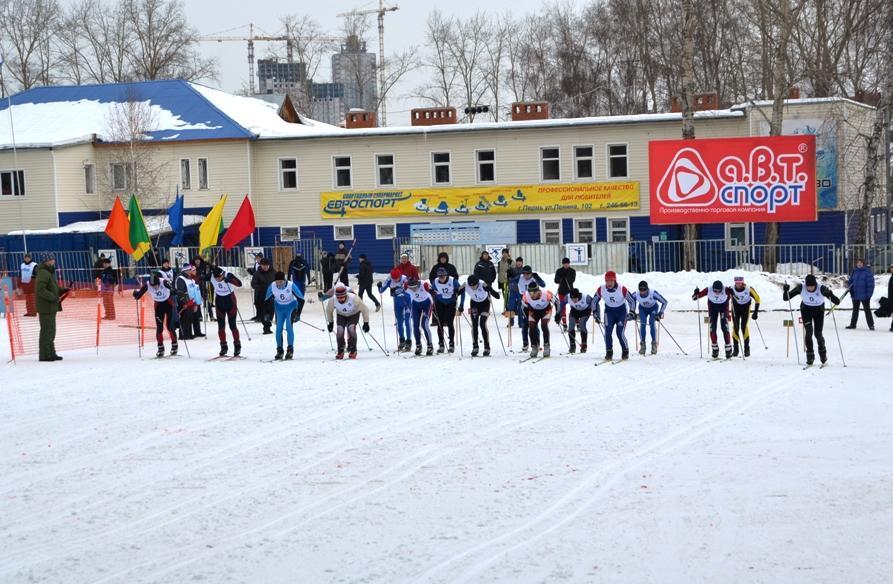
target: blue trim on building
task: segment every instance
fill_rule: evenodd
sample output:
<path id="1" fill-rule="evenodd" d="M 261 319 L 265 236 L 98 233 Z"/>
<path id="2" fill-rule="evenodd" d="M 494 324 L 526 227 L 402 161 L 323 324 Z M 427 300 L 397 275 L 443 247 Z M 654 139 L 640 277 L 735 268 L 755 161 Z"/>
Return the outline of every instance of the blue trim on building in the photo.
<path id="1" fill-rule="evenodd" d="M 532 220 L 517 220 L 517 243 L 536 243 L 540 242 L 541 238 L 540 222 L 537 218 Z"/>

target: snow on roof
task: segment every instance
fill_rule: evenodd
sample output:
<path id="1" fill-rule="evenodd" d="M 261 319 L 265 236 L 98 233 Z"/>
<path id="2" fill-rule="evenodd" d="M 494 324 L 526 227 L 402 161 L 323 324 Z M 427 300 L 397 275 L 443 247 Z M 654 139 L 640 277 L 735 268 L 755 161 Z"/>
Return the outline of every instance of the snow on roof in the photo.
<path id="1" fill-rule="evenodd" d="M 6 234 L 10 236 L 33 235 L 72 234 L 78 233 L 85 234 L 100 233 L 104 232 L 108 219 L 78 222 L 59 227 L 37 230 L 26 230 L 12 231 Z M 155 235 L 172 232 L 166 215 L 144 216 L 149 235 Z M 184 227 L 200 224 L 205 218 L 199 215 L 184 215 L 183 222 Z"/>
<path id="2" fill-rule="evenodd" d="M 875 109 L 873 106 L 844 97 L 824 97 L 820 98 L 809 98 L 787 99 L 783 101 L 786 106 L 823 104 L 842 103 L 846 103 L 870 109 Z M 734 105 L 729 109 L 736 110 L 745 109 L 751 107 L 770 107 L 774 104 L 774 100 L 760 100 L 756 101 L 746 102 Z"/>

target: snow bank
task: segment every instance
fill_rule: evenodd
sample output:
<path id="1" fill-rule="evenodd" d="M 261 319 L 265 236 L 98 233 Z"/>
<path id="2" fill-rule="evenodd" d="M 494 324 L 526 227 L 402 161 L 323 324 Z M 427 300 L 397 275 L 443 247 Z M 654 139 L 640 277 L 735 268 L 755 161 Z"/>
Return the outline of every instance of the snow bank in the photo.
<path id="1" fill-rule="evenodd" d="M 107 224 L 107 219 L 92 221 L 76 222 L 64 226 L 39 230 L 22 230 L 8 232 L 9 236 L 32 235 L 71 234 L 79 233 L 86 234 L 103 233 Z M 144 217 L 149 234 L 154 235 L 172 232 L 167 217 L 154 215 Z M 183 215 L 183 226 L 186 227 L 199 224 L 204 220 L 204 216 L 194 215 Z"/>

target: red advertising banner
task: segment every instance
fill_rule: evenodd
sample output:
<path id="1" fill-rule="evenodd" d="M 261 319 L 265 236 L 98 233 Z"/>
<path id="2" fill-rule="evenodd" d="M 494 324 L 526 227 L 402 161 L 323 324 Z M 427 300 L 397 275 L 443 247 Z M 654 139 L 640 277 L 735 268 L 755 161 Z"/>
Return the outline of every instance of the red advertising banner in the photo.
<path id="1" fill-rule="evenodd" d="M 657 224 L 752 222 L 792 222 L 817 220 L 816 171 L 816 144 L 814 135 L 755 137 L 653 141 L 649 142 L 650 223 Z"/>

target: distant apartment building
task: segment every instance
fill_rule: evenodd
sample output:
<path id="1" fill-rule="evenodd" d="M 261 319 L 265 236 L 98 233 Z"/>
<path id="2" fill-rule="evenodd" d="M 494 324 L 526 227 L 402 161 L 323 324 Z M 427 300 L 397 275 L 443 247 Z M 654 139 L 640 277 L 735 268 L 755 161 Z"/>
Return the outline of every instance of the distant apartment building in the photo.
<path id="1" fill-rule="evenodd" d="M 311 97 L 311 110 L 309 114 L 312 119 L 333 125 L 339 125 L 343 120 L 347 110 L 344 101 L 344 85 L 340 83 L 312 83 L 310 87 Z"/>
<path id="2" fill-rule="evenodd" d="M 306 81 L 306 65 L 301 62 L 287 62 L 274 59 L 261 59 L 257 61 L 258 94 L 298 94 L 302 89 Z"/>
<path id="3" fill-rule="evenodd" d="M 343 86 L 343 95 L 342 99 L 346 109 L 361 109 L 374 112 L 377 108 L 378 95 L 377 88 L 377 59 L 375 54 L 367 51 L 365 42 L 351 34 L 341 46 L 340 51 L 332 56 L 332 82 Z"/>

